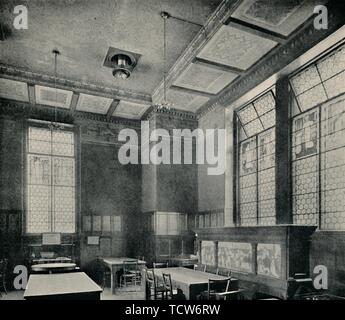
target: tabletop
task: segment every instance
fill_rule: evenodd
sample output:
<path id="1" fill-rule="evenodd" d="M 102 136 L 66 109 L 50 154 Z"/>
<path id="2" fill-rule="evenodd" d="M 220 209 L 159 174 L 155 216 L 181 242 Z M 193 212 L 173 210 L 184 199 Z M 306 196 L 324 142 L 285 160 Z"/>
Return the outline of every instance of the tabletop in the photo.
<path id="1" fill-rule="evenodd" d="M 73 269 L 77 266 L 76 265 L 75 263 L 46 263 L 42 264 L 36 264 L 31 266 L 31 269 L 35 271 L 36 270 L 45 270 L 64 269 Z"/>
<path id="2" fill-rule="evenodd" d="M 162 276 L 162 273 L 170 274 L 173 281 L 189 284 L 201 284 L 208 283 L 209 278 L 210 279 L 217 280 L 222 280 L 227 279 L 227 277 L 214 274 L 196 270 L 180 267 L 177 267 L 173 268 L 164 268 L 154 269 L 155 275 L 158 276 Z"/>
<path id="3" fill-rule="evenodd" d="M 74 273 L 64 273 L 54 274 L 30 275 L 26 290 L 25 289 L 24 297 L 46 296 L 53 295 L 71 294 L 78 293 L 102 292 L 101 288 L 83 272 L 78 272 Z"/>
<path id="4" fill-rule="evenodd" d="M 121 257 L 117 258 L 113 257 L 109 257 L 107 258 L 102 258 L 103 262 L 109 265 L 123 265 L 124 263 L 124 261 L 134 261 L 132 262 L 138 261 L 138 264 L 141 265 L 145 265 L 146 263 L 146 262 L 142 260 L 132 259 L 134 258 Z"/>

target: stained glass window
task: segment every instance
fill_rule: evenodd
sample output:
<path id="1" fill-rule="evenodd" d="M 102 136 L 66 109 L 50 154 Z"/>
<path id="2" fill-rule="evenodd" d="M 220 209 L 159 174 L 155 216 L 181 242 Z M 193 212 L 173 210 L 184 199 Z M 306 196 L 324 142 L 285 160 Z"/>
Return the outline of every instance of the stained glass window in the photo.
<path id="1" fill-rule="evenodd" d="M 293 204 L 293 213 L 294 223 L 298 224 L 315 225 L 324 230 L 345 230 L 345 94 L 344 76 L 345 68 L 345 47 L 343 46 L 292 78 L 291 82 L 296 96 L 302 111 L 307 110 L 293 119 L 292 148 Z M 309 92 L 307 87 L 318 87 L 323 86 L 327 98 L 319 99 L 317 103 L 305 105 L 299 96 L 303 92 Z"/>
<path id="2" fill-rule="evenodd" d="M 71 233 L 75 233 L 75 204 L 76 200 L 75 189 L 75 166 L 74 135 L 72 131 L 52 131 L 51 129 L 44 127 L 29 126 L 27 144 L 27 206 L 26 225 L 28 233 L 37 233 L 52 232 Z"/>
<path id="3" fill-rule="evenodd" d="M 291 78 L 291 84 L 296 96 L 299 105 L 302 112 L 310 109 L 325 102 L 330 99 L 335 97 L 345 92 L 345 46 L 343 46 L 338 49 L 319 61 L 306 68 Z"/>
<path id="4" fill-rule="evenodd" d="M 238 112 L 239 124 L 238 130 L 239 134 L 239 178 L 238 207 L 241 226 L 268 225 L 274 225 L 275 223 L 275 121 L 275 99 L 271 90 Z"/>

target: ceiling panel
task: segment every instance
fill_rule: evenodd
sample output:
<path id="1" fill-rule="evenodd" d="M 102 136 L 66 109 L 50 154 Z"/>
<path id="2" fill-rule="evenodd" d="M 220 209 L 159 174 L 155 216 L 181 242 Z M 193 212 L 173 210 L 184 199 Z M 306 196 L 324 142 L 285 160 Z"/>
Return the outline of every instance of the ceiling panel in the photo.
<path id="1" fill-rule="evenodd" d="M 224 71 L 203 65 L 193 63 L 188 66 L 180 76 L 174 83 L 174 85 L 190 89 L 206 92 L 206 93 L 217 94 L 237 77 L 237 74 L 232 73 Z"/>
<path id="2" fill-rule="evenodd" d="M 236 67 L 245 70 L 249 68 L 273 48 L 277 45 L 277 42 L 234 28 L 230 26 L 223 25 L 201 51 L 197 57 L 214 62 L 233 67 Z"/>
<path id="3" fill-rule="evenodd" d="M 38 73 L 54 75 L 54 58 L 52 51 L 55 47 L 62 53 L 58 58 L 58 73 L 61 78 L 71 80 L 81 81 L 87 84 L 138 92 L 145 94 L 152 94 L 163 78 L 164 67 L 163 58 L 163 21 L 160 15 L 161 10 L 167 11 L 175 16 L 204 25 L 208 18 L 221 2 L 221 0 L 176 0 L 172 1 L 152 0 L 58 0 L 43 1 L 39 0 L 21 1 L 29 4 L 29 31 L 17 30 L 13 28 L 13 7 L 21 2 L 17 0 L 0 0 L 0 20 L 4 28 L 12 30 L 5 42 L 1 42 L 0 61 L 4 64 L 26 69 Z M 170 69 L 202 27 L 195 25 L 172 20 L 167 23 L 167 51 L 166 68 Z M 105 56 L 110 46 L 141 54 L 140 59 L 129 80 L 115 79 L 112 75 L 112 70 L 103 66 Z"/>
<path id="4" fill-rule="evenodd" d="M 167 99 L 169 103 L 172 103 L 172 108 L 186 111 L 195 112 L 202 106 L 207 102 L 210 100 L 206 97 L 179 91 L 169 89 L 167 93 Z"/>
<path id="5" fill-rule="evenodd" d="M 313 15 L 314 7 L 323 4 L 327 1 L 319 0 L 274 0 L 276 1 L 268 0 L 244 0 L 242 4 L 237 8 L 232 17 L 274 32 L 286 36 L 290 35 L 295 30 L 309 18 Z"/>
<path id="6" fill-rule="evenodd" d="M 113 114 L 113 116 L 121 117 L 125 118 L 134 119 L 140 119 L 145 112 L 150 106 L 148 105 L 140 104 L 121 100 L 118 105 Z"/>
<path id="7" fill-rule="evenodd" d="M 74 92 L 65 90 L 48 87 L 40 86 L 36 85 L 35 88 L 36 103 L 40 104 L 68 109 L 70 108 L 71 100 Z"/>
<path id="8" fill-rule="evenodd" d="M 28 92 L 28 88 L 26 83 L 12 80 L 5 79 L 1 78 L 0 81 L 0 97 L 8 99 L 10 99 L 22 101 L 29 101 Z"/>
<path id="9" fill-rule="evenodd" d="M 108 98 L 90 95 L 84 94 L 80 94 L 76 108 L 76 110 L 101 114 L 107 114 L 109 108 L 113 100 Z"/>

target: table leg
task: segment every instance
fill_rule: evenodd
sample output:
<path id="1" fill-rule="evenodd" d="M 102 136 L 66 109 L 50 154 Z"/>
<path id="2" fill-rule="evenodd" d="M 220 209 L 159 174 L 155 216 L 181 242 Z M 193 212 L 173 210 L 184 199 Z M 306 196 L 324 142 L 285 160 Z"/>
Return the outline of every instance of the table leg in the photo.
<path id="1" fill-rule="evenodd" d="M 111 267 L 111 290 L 112 294 L 115 294 L 116 284 L 116 273 L 114 269 L 116 268 Z"/>

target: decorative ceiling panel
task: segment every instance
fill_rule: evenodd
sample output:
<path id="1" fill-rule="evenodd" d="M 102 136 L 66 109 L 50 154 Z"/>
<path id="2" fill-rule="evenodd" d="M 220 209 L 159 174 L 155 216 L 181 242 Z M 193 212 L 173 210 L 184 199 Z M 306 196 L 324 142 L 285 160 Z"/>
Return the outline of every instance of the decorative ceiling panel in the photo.
<path id="1" fill-rule="evenodd" d="M 0 0 L 0 20 L 4 28 L 12 30 L 5 42 L 1 42 L 0 59 L 1 63 L 41 74 L 53 75 L 54 65 L 53 49 L 57 48 L 61 53 L 58 59 L 58 75 L 63 79 L 80 81 L 86 84 L 111 88 L 115 87 L 130 93 L 134 92 L 150 95 L 160 83 L 164 70 L 162 46 L 163 42 L 163 23 L 159 12 L 164 10 L 173 15 L 204 25 L 209 17 L 222 0 L 176 0 L 172 1 L 150 0 L 106 0 L 98 1 L 68 0 L 50 1 L 34 0 L 18 2 L 17 0 Z M 168 21 L 167 40 L 168 47 L 166 63 L 167 70 L 171 68 L 200 30 L 201 26 Z M 135 52 L 142 55 L 129 80 L 125 81 L 113 78 L 111 69 L 102 66 L 109 46 L 115 46 L 123 50 Z M 29 4 L 29 32 L 13 29 L 13 9 L 18 3 Z"/>
<path id="2" fill-rule="evenodd" d="M 174 85 L 187 88 L 205 92 L 213 94 L 217 94 L 237 77 L 237 74 L 232 73 L 220 70 L 210 67 L 202 65 L 191 63 L 174 83 Z"/>
<path id="3" fill-rule="evenodd" d="M 148 108 L 151 106 L 147 105 L 141 104 L 121 100 L 118 105 L 113 114 L 113 116 L 132 119 L 140 119 Z"/>
<path id="4" fill-rule="evenodd" d="M 0 81 L 0 97 L 8 99 L 10 99 L 22 101 L 29 101 L 28 92 L 28 88 L 26 83 L 12 80 L 5 79 L 1 78 Z"/>
<path id="5" fill-rule="evenodd" d="M 246 70 L 250 67 L 277 45 L 277 42 L 237 29 L 233 27 L 224 25 L 217 32 L 201 51 L 197 57 L 214 62 Z"/>
<path id="6" fill-rule="evenodd" d="M 69 109 L 70 108 L 71 100 L 74 92 L 70 91 L 41 86 L 36 85 L 35 88 L 36 103 L 40 104 L 45 105 Z"/>
<path id="7" fill-rule="evenodd" d="M 113 100 L 108 98 L 90 95 L 84 94 L 80 94 L 76 108 L 76 110 L 101 114 L 107 114 L 109 108 Z"/>
<path id="8" fill-rule="evenodd" d="M 202 106 L 207 102 L 210 100 L 206 97 L 179 91 L 173 90 L 168 90 L 167 94 L 167 98 L 168 102 L 172 103 L 172 108 L 191 112 L 195 112 Z"/>
<path id="9" fill-rule="evenodd" d="M 235 18 L 285 36 L 288 36 L 309 18 L 313 15 L 314 7 L 323 4 L 327 1 L 317 0 L 274 0 L 276 1 L 268 0 L 245 0 L 237 9 L 232 16 Z"/>

